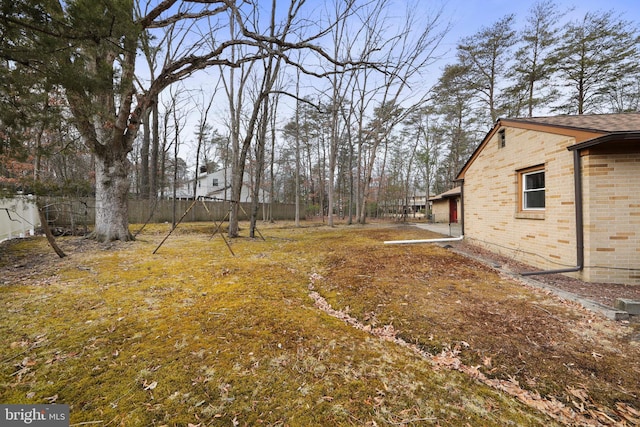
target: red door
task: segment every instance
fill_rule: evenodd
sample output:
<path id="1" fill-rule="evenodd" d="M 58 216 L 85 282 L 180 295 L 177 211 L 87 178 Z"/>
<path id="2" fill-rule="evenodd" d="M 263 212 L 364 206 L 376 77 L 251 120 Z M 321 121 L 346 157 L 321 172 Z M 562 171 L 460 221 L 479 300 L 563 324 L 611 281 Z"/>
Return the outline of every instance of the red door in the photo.
<path id="1" fill-rule="evenodd" d="M 451 198 L 450 200 L 449 198 L 449 216 L 450 214 L 449 222 L 452 223 L 457 223 L 458 221 L 457 205 L 457 201 L 455 198 Z"/>

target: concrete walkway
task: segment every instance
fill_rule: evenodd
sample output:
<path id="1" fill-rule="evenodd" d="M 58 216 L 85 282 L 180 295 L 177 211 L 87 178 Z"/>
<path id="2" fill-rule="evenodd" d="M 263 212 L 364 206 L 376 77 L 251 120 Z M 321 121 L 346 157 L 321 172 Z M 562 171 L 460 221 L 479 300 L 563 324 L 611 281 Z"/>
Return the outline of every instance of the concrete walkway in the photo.
<path id="1" fill-rule="evenodd" d="M 435 232 L 441 234 L 445 236 L 455 237 L 459 237 L 461 234 L 461 223 L 415 223 L 414 225 L 420 228 Z"/>

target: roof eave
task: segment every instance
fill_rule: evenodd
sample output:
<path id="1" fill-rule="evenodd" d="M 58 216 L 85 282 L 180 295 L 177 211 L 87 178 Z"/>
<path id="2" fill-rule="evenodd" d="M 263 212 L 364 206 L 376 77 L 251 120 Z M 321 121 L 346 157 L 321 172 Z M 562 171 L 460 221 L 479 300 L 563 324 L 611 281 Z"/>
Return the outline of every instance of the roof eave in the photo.
<path id="1" fill-rule="evenodd" d="M 636 131 L 629 131 L 625 132 L 613 132 L 599 137 L 584 141 L 580 143 L 567 147 L 568 151 L 578 151 L 599 145 L 611 142 L 618 141 L 640 141 L 640 132 Z"/>

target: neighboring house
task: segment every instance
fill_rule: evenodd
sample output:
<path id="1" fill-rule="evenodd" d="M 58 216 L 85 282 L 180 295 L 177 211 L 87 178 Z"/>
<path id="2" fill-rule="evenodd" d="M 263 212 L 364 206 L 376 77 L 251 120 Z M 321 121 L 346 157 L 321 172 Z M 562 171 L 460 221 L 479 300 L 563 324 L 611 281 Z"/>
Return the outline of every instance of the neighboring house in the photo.
<path id="1" fill-rule="evenodd" d="M 207 172 L 205 167 L 201 169 L 196 180 L 191 180 L 184 186 L 180 187 L 177 191 L 177 198 L 184 199 L 193 199 L 193 186 L 196 185 L 196 198 L 200 197 L 211 200 L 231 200 L 231 168 L 222 169 L 214 172 Z M 245 172 L 241 193 L 240 202 L 251 202 L 251 181 L 247 172 Z M 261 190 L 259 196 L 261 202 L 269 198 Z"/>
<path id="2" fill-rule="evenodd" d="M 415 196 L 415 195 L 408 198 L 410 203 L 409 207 L 412 215 L 415 217 L 422 217 L 426 211 L 428 205 L 427 201 L 426 196 Z"/>
<path id="3" fill-rule="evenodd" d="M 557 270 L 589 282 L 609 282 L 640 284 L 640 113 L 567 116 L 498 120 L 457 176 L 462 188 L 463 233 L 470 241 L 524 262 L 541 270 Z"/>
<path id="4" fill-rule="evenodd" d="M 397 199 L 390 201 L 392 202 L 386 201 L 380 202 L 381 213 L 394 217 L 405 215 L 417 218 L 423 217 L 426 210 L 427 205 L 425 196 L 410 196 L 403 199 Z"/>
<path id="5" fill-rule="evenodd" d="M 430 201 L 433 222 L 442 223 L 457 223 L 459 219 L 459 215 L 461 204 L 461 188 L 459 186 L 440 194 L 429 198 L 429 203 Z"/>
<path id="6" fill-rule="evenodd" d="M 37 207 L 34 200 L 33 196 L 24 196 L 18 195 L 11 198 L 0 198 L 0 242 L 14 238 L 30 236 L 34 235 L 36 229 L 40 227 L 40 221 Z"/>

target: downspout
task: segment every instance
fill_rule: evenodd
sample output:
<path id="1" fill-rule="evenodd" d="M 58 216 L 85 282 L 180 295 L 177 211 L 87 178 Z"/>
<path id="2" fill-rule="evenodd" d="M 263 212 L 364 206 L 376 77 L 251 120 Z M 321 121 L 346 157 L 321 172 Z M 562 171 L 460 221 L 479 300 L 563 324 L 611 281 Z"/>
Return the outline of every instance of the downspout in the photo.
<path id="1" fill-rule="evenodd" d="M 465 222 L 464 217 L 465 219 L 464 212 L 465 214 L 464 203 L 464 179 L 460 179 L 458 182 L 460 183 L 461 192 L 460 197 L 461 213 L 460 217 L 461 229 L 461 236 L 465 236 L 465 230 L 464 226 Z"/>
<path id="2" fill-rule="evenodd" d="M 564 273 L 582 271 L 584 264 L 584 239 L 583 216 L 582 183 L 581 166 L 580 149 L 573 150 L 574 168 L 575 214 L 576 236 L 576 266 L 562 269 L 527 272 L 521 273 L 522 276 L 527 276 Z"/>
<path id="3" fill-rule="evenodd" d="M 384 244 L 411 244 L 432 243 L 447 242 L 460 241 L 464 239 L 464 235 L 456 237 L 444 238 L 428 239 L 406 240 L 384 241 Z"/>

